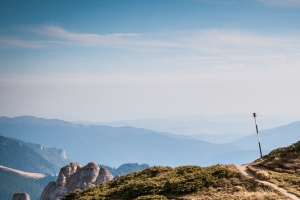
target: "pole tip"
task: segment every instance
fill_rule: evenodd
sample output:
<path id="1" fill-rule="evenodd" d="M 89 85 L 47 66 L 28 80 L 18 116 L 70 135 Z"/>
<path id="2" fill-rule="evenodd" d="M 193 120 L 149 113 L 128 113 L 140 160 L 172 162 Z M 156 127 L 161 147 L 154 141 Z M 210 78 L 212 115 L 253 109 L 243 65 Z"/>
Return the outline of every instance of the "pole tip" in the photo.
<path id="1" fill-rule="evenodd" d="M 253 117 L 256 118 L 256 113 L 253 113 Z"/>

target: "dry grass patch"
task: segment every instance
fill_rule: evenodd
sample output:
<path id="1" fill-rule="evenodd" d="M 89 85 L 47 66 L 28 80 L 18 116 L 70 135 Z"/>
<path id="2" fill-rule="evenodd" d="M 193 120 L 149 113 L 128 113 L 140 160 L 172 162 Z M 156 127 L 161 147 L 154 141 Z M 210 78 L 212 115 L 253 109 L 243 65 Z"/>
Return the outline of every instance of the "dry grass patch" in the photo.
<path id="1" fill-rule="evenodd" d="M 137 172 L 122 176 L 118 179 L 92 187 L 86 190 L 78 190 L 69 194 L 64 198 L 67 200 L 81 200 L 108 199 L 112 200 L 123 199 L 135 199 L 139 200 L 154 199 L 174 199 L 178 200 L 191 199 L 254 199 L 287 199 L 271 187 L 262 184 L 241 174 L 234 165 L 214 165 L 216 166 L 204 167 L 204 168 L 197 166 L 183 166 L 175 168 L 165 167 L 153 167 Z"/>
<path id="2" fill-rule="evenodd" d="M 176 199 L 178 200 L 230 200 L 279 200 L 277 199 L 286 200 L 290 200 L 290 198 L 285 196 L 280 193 L 276 191 L 259 190 L 255 191 L 247 191 L 242 187 L 236 186 L 234 187 L 225 189 L 221 188 L 210 188 L 206 190 L 201 191 L 196 194 L 191 195 L 187 195 L 183 197 L 179 198 Z"/>
<path id="3" fill-rule="evenodd" d="M 261 170 L 252 166 L 249 166 L 248 169 L 254 173 L 257 177 L 258 178 L 262 180 L 267 180 L 267 181 L 275 184 L 276 185 L 285 189 L 289 192 L 294 194 L 298 196 L 300 196 L 300 176 L 298 175 L 293 174 L 284 172 L 278 172 L 269 170 L 267 173 L 268 173 L 268 179 L 261 179 L 259 174 L 260 174 L 261 171 L 267 171 L 265 170 Z"/>
<path id="4" fill-rule="evenodd" d="M 255 174 L 256 177 L 261 180 L 269 180 L 270 178 L 270 172 L 268 170 L 260 168 L 256 168 L 250 165 L 249 164 L 248 169 L 254 174 Z"/>
<path id="5" fill-rule="evenodd" d="M 281 187 L 294 194 L 300 196 L 300 141 L 289 146 L 284 148 L 279 148 L 272 151 L 267 155 L 262 158 L 257 160 L 247 167 L 248 169 L 254 173 L 256 177 L 262 180 L 266 180 L 277 185 L 277 186 Z"/>

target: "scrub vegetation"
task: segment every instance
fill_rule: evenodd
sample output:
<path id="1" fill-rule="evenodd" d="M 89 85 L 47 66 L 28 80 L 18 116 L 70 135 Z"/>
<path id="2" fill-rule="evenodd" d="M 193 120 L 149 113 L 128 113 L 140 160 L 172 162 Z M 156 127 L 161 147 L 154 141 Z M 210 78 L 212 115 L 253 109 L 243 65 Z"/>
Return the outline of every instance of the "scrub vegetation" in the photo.
<path id="1" fill-rule="evenodd" d="M 283 199 L 290 199 L 283 196 L 272 188 L 244 176 L 240 173 L 238 171 L 234 165 L 215 165 L 213 166 L 203 168 L 198 166 L 183 166 L 175 168 L 159 166 L 154 167 L 122 176 L 118 179 L 95 186 L 85 190 L 77 190 L 65 196 L 65 200 L 75 199 L 80 200 L 105 199 L 136 199 L 140 200 L 153 199 L 218 199 Z"/>
<path id="2" fill-rule="evenodd" d="M 300 140 L 298 142 L 284 148 L 279 148 L 272 151 L 267 155 L 262 158 L 257 160 L 247 167 L 248 169 L 254 173 L 257 177 L 263 180 L 266 180 L 286 189 L 288 191 L 296 195 L 300 196 Z"/>

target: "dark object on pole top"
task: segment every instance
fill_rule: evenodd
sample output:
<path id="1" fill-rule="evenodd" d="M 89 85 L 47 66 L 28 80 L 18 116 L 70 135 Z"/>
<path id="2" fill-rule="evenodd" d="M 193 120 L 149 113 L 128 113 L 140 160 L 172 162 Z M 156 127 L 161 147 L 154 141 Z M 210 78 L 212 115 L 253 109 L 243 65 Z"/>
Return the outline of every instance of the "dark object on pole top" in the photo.
<path id="1" fill-rule="evenodd" d="M 255 122 L 257 135 L 258 141 L 260 151 L 261 159 L 262 157 L 262 152 L 261 148 L 260 139 L 258 131 L 258 127 L 256 121 L 256 113 L 253 113 L 253 115 Z"/>

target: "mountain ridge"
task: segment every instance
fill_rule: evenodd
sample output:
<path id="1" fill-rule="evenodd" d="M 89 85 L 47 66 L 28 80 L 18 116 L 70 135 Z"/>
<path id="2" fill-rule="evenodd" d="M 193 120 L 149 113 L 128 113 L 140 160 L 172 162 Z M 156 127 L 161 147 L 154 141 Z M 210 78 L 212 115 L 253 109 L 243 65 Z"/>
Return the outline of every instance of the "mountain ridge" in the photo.
<path id="1" fill-rule="evenodd" d="M 39 144 L 36 144 L 9 137 L 0 136 L 0 148 L 1 150 L 0 155 L 2 156 L 0 160 L 0 164 L 17 169 L 33 172 L 48 173 L 53 175 L 58 173 L 60 168 L 67 164 L 71 162 L 71 160 L 67 159 L 65 150 L 56 148 L 46 148 Z M 28 166 L 32 161 L 35 167 L 36 160 L 40 161 L 40 169 L 33 167 Z M 22 160 L 23 166 L 13 161 L 17 156 L 21 162 Z M 42 164 L 44 162 L 45 166 Z"/>
<path id="2" fill-rule="evenodd" d="M 259 133 L 261 144 L 263 150 L 269 150 L 275 149 L 281 146 L 286 146 L 290 145 L 295 141 L 299 140 L 300 138 L 299 131 L 300 133 L 300 121 L 296 121 L 283 126 L 281 126 L 268 130 L 259 131 Z M 249 141 L 257 141 L 256 134 L 251 134 L 253 135 L 246 136 L 240 139 L 236 140 L 232 142 L 231 143 L 236 145 L 245 150 L 254 150 L 258 148 L 257 143 L 249 143 Z"/>
<path id="3" fill-rule="evenodd" d="M 195 139 L 182 135 L 177 135 L 170 133 L 165 133 L 139 128 L 127 126 L 123 127 L 115 127 L 91 125 L 86 126 L 74 124 L 60 120 L 49 123 L 47 119 L 37 119 L 47 121 L 40 125 L 33 123 L 20 123 L 20 120 L 16 123 L 5 124 L 0 122 L 0 131 L 3 135 L 16 137 L 23 140 L 41 144 L 44 146 L 55 146 L 59 148 L 66 148 L 69 157 L 84 163 L 94 159 L 97 155 L 95 151 L 103 152 L 103 158 L 112 162 L 104 164 L 114 167 L 119 166 L 124 163 L 147 163 L 151 165 L 157 165 L 161 164 L 175 166 L 190 164 L 196 164 L 206 166 L 220 162 L 216 159 L 220 158 L 228 163 L 240 164 L 240 161 L 232 155 L 239 150 L 238 155 L 245 153 L 243 158 L 249 158 L 247 162 L 251 162 L 250 158 L 254 158 L 255 153 L 258 149 L 256 134 L 254 130 L 252 135 L 246 136 L 240 139 L 230 143 L 216 144 Z M 299 122 L 294 122 L 287 125 L 264 131 L 260 131 L 262 149 L 264 154 L 280 146 L 285 146 L 289 145 L 294 141 L 300 139 L 297 133 L 300 131 Z M 94 160 L 98 163 L 102 163 L 104 160 Z M 70 139 L 72 139 L 72 143 L 64 143 Z M 9 119 L 13 121 L 13 118 L 5 118 L 5 121 Z M 79 146 L 85 147 L 79 150 Z M 31 120 L 35 118 L 31 116 Z"/>
<path id="4" fill-rule="evenodd" d="M 157 165 L 161 164 L 166 165 L 177 166 L 185 164 L 194 164 L 205 165 L 205 160 L 216 155 L 231 151 L 241 149 L 231 144 L 215 144 L 194 139 L 184 139 L 172 138 L 155 131 L 131 127 L 120 127 L 98 126 L 92 125 L 88 126 L 68 124 L 58 125 L 60 124 L 43 125 L 31 123 L 21 123 L 18 119 L 16 123 L 12 117 L 10 123 L 0 122 L 0 131 L 3 135 L 20 139 L 29 142 L 37 143 L 47 147 L 52 146 L 65 149 L 68 153 L 68 157 L 72 160 L 77 160 L 82 163 L 86 163 L 92 160 L 98 163 L 105 161 L 111 161 L 106 165 L 113 166 L 118 166 L 124 163 L 147 163 L 151 165 Z M 95 160 L 99 154 L 98 152 L 104 152 L 101 159 Z M 72 141 L 67 143 L 64 141 Z"/>

